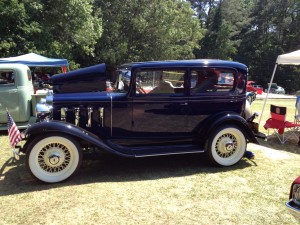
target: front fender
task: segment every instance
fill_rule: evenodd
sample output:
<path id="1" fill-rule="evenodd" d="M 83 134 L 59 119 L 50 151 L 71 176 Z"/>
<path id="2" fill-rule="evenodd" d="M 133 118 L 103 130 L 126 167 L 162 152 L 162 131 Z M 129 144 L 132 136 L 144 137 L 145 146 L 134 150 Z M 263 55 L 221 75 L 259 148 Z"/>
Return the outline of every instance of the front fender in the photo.
<path id="1" fill-rule="evenodd" d="M 204 120 L 199 126 L 199 128 L 198 132 L 202 138 L 204 136 L 206 141 L 213 130 L 214 130 L 218 127 L 227 124 L 235 125 L 241 128 L 249 142 L 252 142 L 258 144 L 258 142 L 249 126 L 248 125 L 247 121 L 242 117 L 239 114 L 231 112 L 223 112 L 211 116 Z"/>
<path id="2" fill-rule="evenodd" d="M 38 136 L 42 134 L 51 133 L 62 134 L 66 134 L 74 137 L 80 140 L 83 140 L 91 144 L 109 152 L 119 155 L 129 157 L 131 157 L 131 154 L 127 153 L 123 153 L 112 148 L 108 145 L 100 138 L 92 133 L 86 130 L 72 124 L 62 121 L 57 121 L 53 120 L 55 121 L 46 121 L 38 123 L 36 123 L 27 128 L 28 129 L 23 132 L 22 131 L 22 135 L 27 141 L 24 147 L 26 152 L 26 146 L 28 146 L 30 142 Z"/>

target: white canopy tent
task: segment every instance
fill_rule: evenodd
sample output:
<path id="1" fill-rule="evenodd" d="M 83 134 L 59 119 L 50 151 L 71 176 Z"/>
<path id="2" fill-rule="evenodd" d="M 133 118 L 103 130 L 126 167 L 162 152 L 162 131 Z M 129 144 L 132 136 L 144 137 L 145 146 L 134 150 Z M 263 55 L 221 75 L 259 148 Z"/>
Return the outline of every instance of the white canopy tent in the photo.
<path id="1" fill-rule="evenodd" d="M 273 82 L 273 79 L 278 65 L 300 65 L 300 50 L 298 50 L 293 52 L 281 55 L 278 56 L 276 62 L 273 72 L 270 82 L 270 84 L 274 83 Z M 264 103 L 262 111 L 260 116 L 259 123 L 260 124 L 262 116 L 268 97 L 270 91 L 271 85 L 270 85 L 269 85 L 266 97 Z"/>

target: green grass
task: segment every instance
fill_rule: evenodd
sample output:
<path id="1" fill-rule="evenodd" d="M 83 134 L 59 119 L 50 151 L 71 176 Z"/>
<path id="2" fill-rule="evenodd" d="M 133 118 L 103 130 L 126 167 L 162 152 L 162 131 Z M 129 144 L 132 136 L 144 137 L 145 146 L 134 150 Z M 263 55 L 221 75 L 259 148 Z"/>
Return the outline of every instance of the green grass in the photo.
<path id="1" fill-rule="evenodd" d="M 24 156 L 17 162 L 12 160 L 6 132 L 0 134 L 0 219 L 0 224 L 189 224 L 298 224 L 285 207 L 291 183 L 299 174 L 300 151 L 296 143 L 292 141 L 284 145 L 279 144 L 276 139 L 266 142 L 262 140 L 260 145 L 249 144 L 248 149 L 253 151 L 257 157 L 253 160 L 244 159 L 235 166 L 227 168 L 212 167 L 203 155 L 168 156 L 138 159 L 127 159 L 106 155 L 94 160 L 86 160 L 78 173 L 69 180 L 59 184 L 42 184 L 32 179 L 25 169 Z M 284 100 L 281 105 L 287 104 L 294 109 L 294 100 Z M 253 108 L 258 108 L 262 101 L 254 101 Z M 270 108 L 266 107 L 266 113 Z"/>

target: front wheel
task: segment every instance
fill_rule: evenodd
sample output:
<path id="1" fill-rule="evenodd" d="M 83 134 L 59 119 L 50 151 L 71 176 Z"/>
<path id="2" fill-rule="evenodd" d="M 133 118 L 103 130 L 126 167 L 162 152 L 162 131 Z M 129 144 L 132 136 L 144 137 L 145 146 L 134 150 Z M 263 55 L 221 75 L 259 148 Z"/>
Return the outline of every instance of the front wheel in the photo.
<path id="1" fill-rule="evenodd" d="M 72 138 L 66 135 L 57 136 L 48 134 L 50 135 L 44 135 L 38 138 L 31 143 L 28 147 L 26 154 L 26 165 L 32 175 L 39 180 L 50 183 L 54 183 L 62 181 L 70 177 L 80 166 L 82 159 L 82 152 L 77 142 Z"/>
<path id="2" fill-rule="evenodd" d="M 207 152 L 210 159 L 213 163 L 218 165 L 225 166 L 230 166 L 236 164 L 242 158 L 245 153 L 247 144 L 246 139 L 243 133 L 239 127 L 233 126 L 228 125 L 221 127 L 211 134 L 207 143 Z"/>

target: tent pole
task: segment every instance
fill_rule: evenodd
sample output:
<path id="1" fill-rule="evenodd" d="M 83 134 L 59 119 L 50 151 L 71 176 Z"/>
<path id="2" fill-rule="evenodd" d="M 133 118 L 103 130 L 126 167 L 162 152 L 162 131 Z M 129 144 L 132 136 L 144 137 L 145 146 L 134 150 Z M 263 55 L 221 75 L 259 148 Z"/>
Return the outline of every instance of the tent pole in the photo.
<path id="1" fill-rule="evenodd" d="M 278 64 L 276 63 L 274 68 L 272 76 L 270 82 L 267 93 L 266 97 L 264 101 L 264 103 L 260 117 L 258 124 L 259 127 L 261 121 L 263 112 L 266 104 L 266 102 L 268 98 L 269 93 L 272 85 L 271 85 L 273 82 L 273 80 L 277 67 Z"/>

